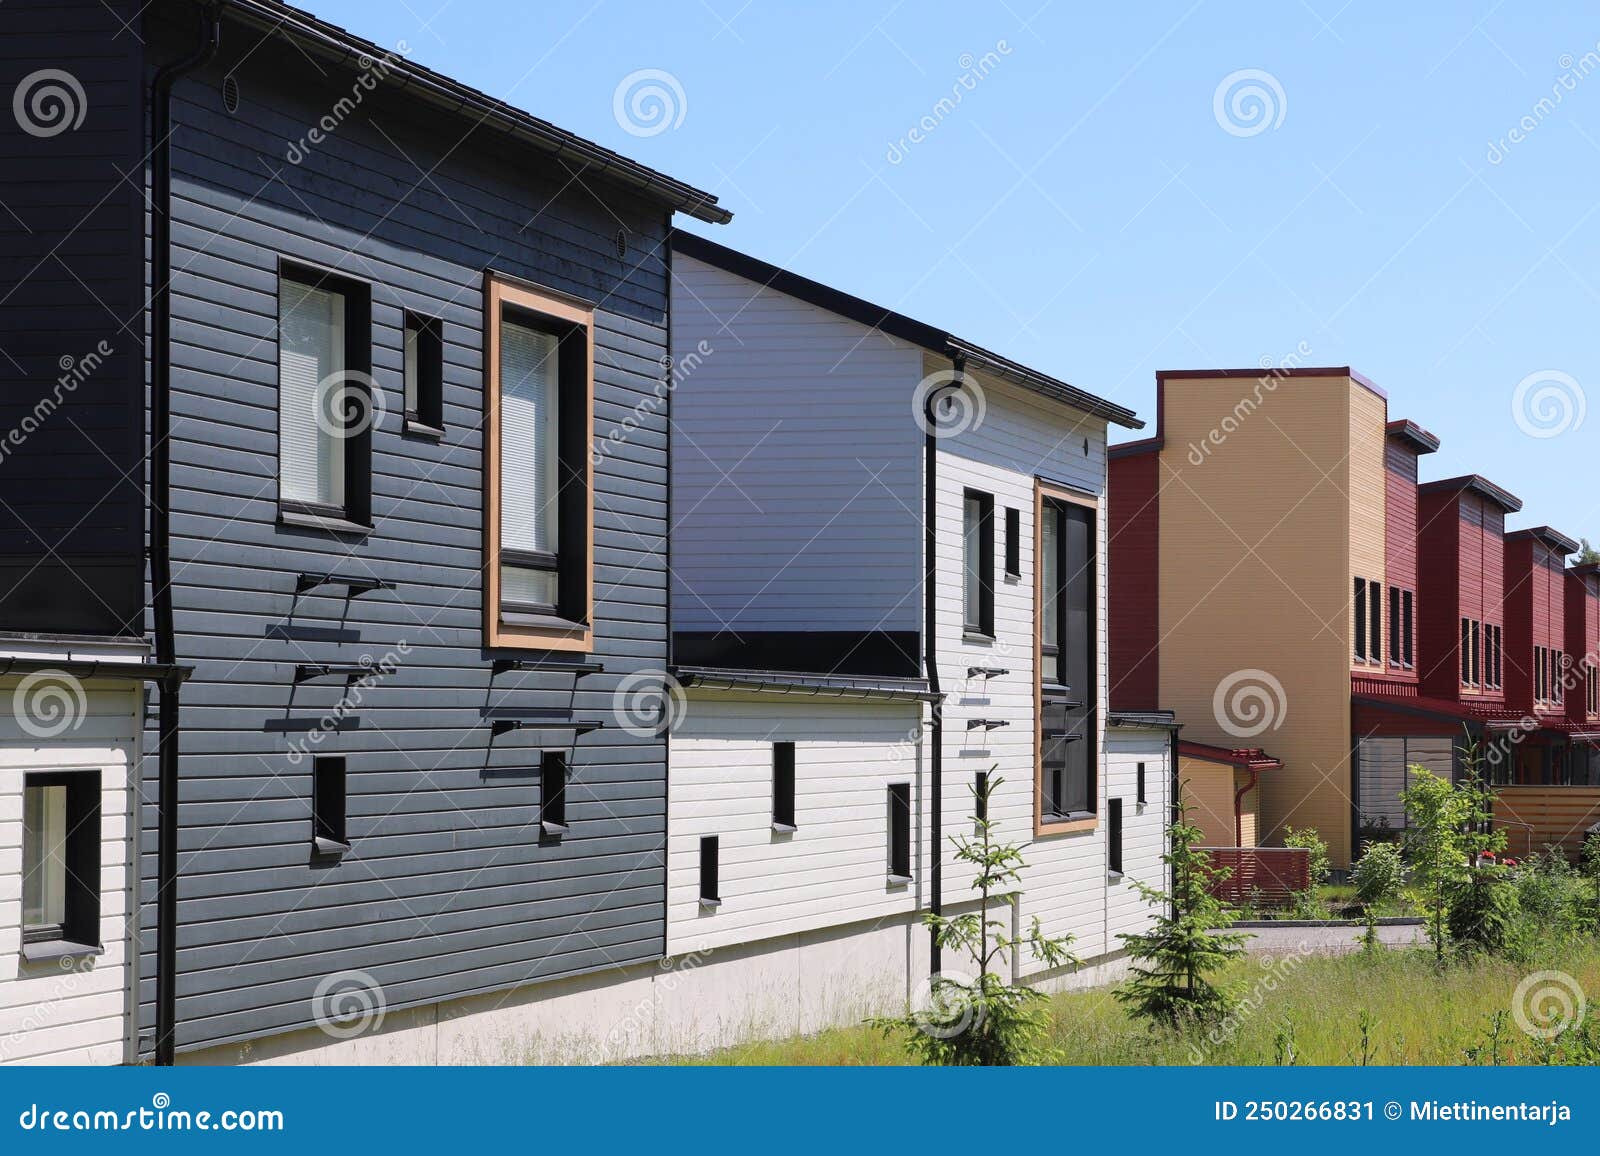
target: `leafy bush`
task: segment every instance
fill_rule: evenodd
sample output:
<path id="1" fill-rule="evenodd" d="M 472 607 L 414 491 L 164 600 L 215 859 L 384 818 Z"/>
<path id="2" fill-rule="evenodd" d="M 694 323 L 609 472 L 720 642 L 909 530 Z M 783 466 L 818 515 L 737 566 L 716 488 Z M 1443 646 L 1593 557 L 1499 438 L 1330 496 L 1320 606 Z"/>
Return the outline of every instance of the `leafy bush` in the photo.
<path id="1" fill-rule="evenodd" d="M 1370 913 L 1380 914 L 1383 907 L 1399 897 L 1405 881 L 1404 865 L 1398 845 L 1391 842 L 1372 842 L 1367 848 L 1353 868 L 1352 877 L 1358 899 Z"/>
<path id="2" fill-rule="evenodd" d="M 1518 903 L 1524 918 L 1535 924 L 1548 934 L 1561 934 L 1575 930 L 1579 914 L 1576 901 L 1579 894 L 1579 876 L 1559 850 L 1552 848 L 1524 859 L 1515 874 Z"/>

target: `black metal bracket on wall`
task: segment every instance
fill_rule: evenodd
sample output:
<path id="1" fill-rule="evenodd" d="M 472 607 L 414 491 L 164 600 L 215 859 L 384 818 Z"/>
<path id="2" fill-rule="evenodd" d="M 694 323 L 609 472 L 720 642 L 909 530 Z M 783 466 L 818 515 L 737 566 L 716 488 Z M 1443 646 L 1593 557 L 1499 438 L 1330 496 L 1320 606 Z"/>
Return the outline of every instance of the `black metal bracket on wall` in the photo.
<path id="1" fill-rule="evenodd" d="M 342 586 L 346 588 L 348 597 L 356 597 L 373 591 L 397 589 L 397 584 L 390 580 L 361 576 L 345 576 L 332 573 L 319 573 L 303 572 L 297 575 L 295 589 L 296 595 L 324 586 Z"/>

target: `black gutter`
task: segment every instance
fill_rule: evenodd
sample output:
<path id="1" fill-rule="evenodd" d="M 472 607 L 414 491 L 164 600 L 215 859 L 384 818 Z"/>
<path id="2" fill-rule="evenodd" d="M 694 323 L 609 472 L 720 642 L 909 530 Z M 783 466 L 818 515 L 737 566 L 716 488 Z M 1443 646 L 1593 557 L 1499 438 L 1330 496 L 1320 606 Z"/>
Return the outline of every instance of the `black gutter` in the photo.
<path id="1" fill-rule="evenodd" d="M 668 669 L 682 687 L 708 690 L 899 701 L 940 702 L 943 696 L 931 690 L 926 681 L 919 679 L 875 679 L 852 676 L 811 675 L 773 670 L 738 669 L 697 666 L 673 666 Z"/>
<path id="2" fill-rule="evenodd" d="M 937 555 L 937 438 L 934 431 L 939 428 L 935 408 L 940 390 L 929 390 L 924 400 L 924 472 L 925 476 L 924 517 L 924 656 L 925 676 L 931 693 L 941 697 L 930 706 L 930 810 L 931 814 L 930 865 L 930 912 L 935 916 L 942 916 L 942 786 L 943 708 L 939 674 L 936 625 Z M 930 929 L 930 972 L 937 975 L 942 969 L 942 952 L 937 929 Z M 952 364 L 958 379 L 964 374 L 964 359 L 953 359 Z"/>
<path id="3" fill-rule="evenodd" d="M 369 67 L 381 63 L 384 81 L 398 88 L 415 88 L 419 95 L 450 113 L 465 116 L 514 137 L 560 159 L 570 160 L 613 181 L 636 188 L 679 211 L 712 224 L 728 224 L 734 214 L 717 205 L 718 198 L 576 135 L 430 69 L 414 63 L 340 27 L 321 20 L 310 13 L 272 0 L 223 0 L 232 13 L 251 26 L 270 34 L 279 33 L 335 63 Z"/>
<path id="4" fill-rule="evenodd" d="M 105 678 L 157 682 L 162 684 L 183 682 L 192 674 L 193 668 L 181 665 L 132 661 L 72 660 L 65 661 L 42 658 L 11 657 L 0 659 L 0 677 L 15 674 L 50 671 L 62 673 L 81 680 Z"/>
<path id="5" fill-rule="evenodd" d="M 201 10 L 200 42 L 190 54 L 160 67 L 153 80 L 151 94 L 151 366 L 149 507 L 150 511 L 150 568 L 157 667 L 177 670 L 170 548 L 171 302 L 171 93 L 176 80 L 209 62 L 220 46 L 221 11 L 209 5 Z M 174 1061 L 176 1004 L 179 749 L 180 689 L 183 678 L 173 675 L 160 681 L 158 724 L 158 849 L 156 1022 L 155 1063 L 170 1066 Z"/>

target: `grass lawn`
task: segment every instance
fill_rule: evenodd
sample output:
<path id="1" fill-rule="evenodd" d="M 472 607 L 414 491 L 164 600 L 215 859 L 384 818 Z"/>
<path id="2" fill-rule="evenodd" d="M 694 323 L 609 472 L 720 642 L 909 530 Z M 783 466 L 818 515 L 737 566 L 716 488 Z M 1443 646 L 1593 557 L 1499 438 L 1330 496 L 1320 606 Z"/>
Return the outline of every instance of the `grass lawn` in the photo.
<path id="1" fill-rule="evenodd" d="M 1538 1062 L 1549 1053 L 1518 1028 L 1512 1014 L 1513 995 L 1520 981 L 1532 972 L 1549 969 L 1568 973 L 1590 994 L 1600 1000 L 1600 942 L 1587 940 L 1542 951 L 1541 957 L 1519 964 L 1491 957 L 1455 963 L 1440 975 L 1427 949 L 1399 949 L 1332 957 L 1254 957 L 1237 962 L 1229 976 L 1249 1005 L 1213 1043 L 1201 1031 L 1185 1036 L 1151 1031 L 1128 1018 L 1107 987 L 1055 996 L 1050 1005 L 1052 1042 L 1062 1063 L 1087 1065 L 1272 1064 L 1291 1061 L 1300 1064 L 1350 1065 L 1363 1063 L 1362 1013 L 1369 1015 L 1366 1063 L 1388 1065 Z M 707 1056 L 669 1060 L 674 1063 L 748 1065 L 891 1065 L 912 1062 L 898 1043 L 867 1027 L 858 1025 L 797 1039 L 752 1043 Z M 1592 1008 L 1585 1032 L 1600 1043 L 1600 1009 Z M 1495 1013 L 1502 1013 L 1495 1060 L 1490 1051 Z M 1556 1062 L 1574 1062 L 1571 1053 L 1561 1053 Z"/>

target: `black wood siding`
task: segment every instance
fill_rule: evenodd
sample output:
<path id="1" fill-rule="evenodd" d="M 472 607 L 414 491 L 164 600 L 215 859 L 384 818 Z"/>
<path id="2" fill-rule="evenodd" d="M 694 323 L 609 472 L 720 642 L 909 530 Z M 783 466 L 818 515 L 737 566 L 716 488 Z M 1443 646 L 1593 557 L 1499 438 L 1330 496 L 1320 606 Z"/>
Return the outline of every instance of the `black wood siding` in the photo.
<path id="1" fill-rule="evenodd" d="M 119 32 L 132 7 L 121 0 L 13 0 L 0 7 L 0 260 L 0 631 L 138 636 L 142 622 L 143 476 L 141 466 L 143 419 L 142 204 L 137 182 L 142 140 L 139 78 L 143 51 L 134 32 Z M 13 112 L 13 102 L 20 93 L 40 98 L 31 124 L 53 135 L 31 135 Z M 66 101 L 54 104 L 43 95 L 53 87 Z M 65 71 L 71 81 L 40 74 Z"/>
<path id="2" fill-rule="evenodd" d="M 657 392 L 667 345 L 666 212 L 492 137 L 387 92 L 363 93 L 361 107 L 296 165 L 285 154 L 352 86 L 352 74 L 323 76 L 290 46 L 229 26 L 216 65 L 179 85 L 175 115 L 173 542 L 179 660 L 197 666 L 183 700 L 178 1047 L 188 1048 L 312 1024 L 318 981 L 344 970 L 370 975 L 390 1009 L 659 957 L 664 943 L 665 742 L 615 728 L 577 738 L 567 794 L 568 836 L 540 843 L 537 782 L 542 741 L 566 746 L 571 733 L 513 732 L 492 740 L 484 711 L 562 709 L 609 720 L 613 688 L 627 673 L 666 666 L 666 427 L 661 407 L 596 465 L 595 674 L 492 673 L 481 643 L 482 281 L 486 266 L 597 302 L 596 441 Z M 372 366 L 387 409 L 372 438 L 373 532 L 357 537 L 276 525 L 276 271 L 281 257 L 333 267 L 372 284 Z M 291 687 L 294 663 L 377 660 L 399 654 L 399 668 L 366 691 L 348 722 L 313 749 L 347 759 L 351 852 L 334 867 L 310 861 L 311 760 L 293 763 L 288 750 L 345 692 L 334 679 Z M 445 438 L 437 442 L 402 434 L 402 310 L 443 317 Z M 147 804 L 141 829 L 145 920 L 143 1021 L 153 1018 L 155 807 Z M 331 571 L 390 579 L 400 586 L 347 600 L 337 587 L 293 594 L 298 571 Z M 231 71 L 241 92 L 237 113 L 225 111 L 220 82 Z M 155 800 L 155 759 L 145 759 L 146 799 Z"/>

